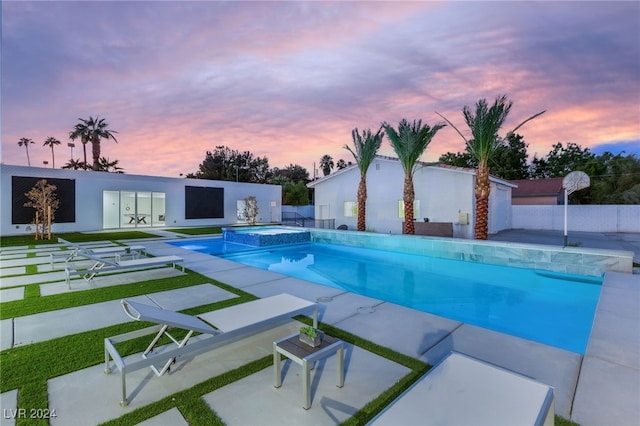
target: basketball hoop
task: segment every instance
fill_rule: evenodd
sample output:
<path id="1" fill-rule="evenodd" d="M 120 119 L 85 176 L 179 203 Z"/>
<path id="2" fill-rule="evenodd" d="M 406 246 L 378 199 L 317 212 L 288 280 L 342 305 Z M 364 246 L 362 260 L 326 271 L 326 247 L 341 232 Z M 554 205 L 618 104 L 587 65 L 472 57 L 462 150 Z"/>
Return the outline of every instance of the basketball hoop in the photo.
<path id="1" fill-rule="evenodd" d="M 567 223 L 568 195 L 576 191 L 586 188 L 590 187 L 590 179 L 588 175 L 584 172 L 580 171 L 573 171 L 568 174 L 563 178 L 564 200 L 564 246 L 567 247 Z"/>

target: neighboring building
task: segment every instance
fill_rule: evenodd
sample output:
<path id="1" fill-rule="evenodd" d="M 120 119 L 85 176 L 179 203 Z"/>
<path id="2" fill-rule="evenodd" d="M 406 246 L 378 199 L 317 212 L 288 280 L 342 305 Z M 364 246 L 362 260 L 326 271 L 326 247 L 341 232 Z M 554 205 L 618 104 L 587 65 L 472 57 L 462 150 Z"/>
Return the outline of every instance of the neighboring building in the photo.
<path id="1" fill-rule="evenodd" d="M 513 189 L 512 198 L 512 205 L 554 205 L 563 204 L 563 178 L 548 178 L 546 179 L 514 180 L 510 181 L 518 186 Z"/>
<path id="2" fill-rule="evenodd" d="M 460 238 L 473 238 L 475 199 L 474 192 L 475 170 L 448 166 L 419 163 L 414 174 L 415 203 L 414 214 L 416 221 L 444 222 L 453 224 L 453 236 Z M 366 216 L 368 230 L 381 233 L 401 234 L 403 219 L 403 194 L 404 172 L 398 159 L 378 155 L 367 172 L 367 190 L 368 194 Z M 315 220 L 334 219 L 336 227 L 345 224 L 352 230 L 357 229 L 357 191 L 361 173 L 355 164 L 308 184 L 308 186 L 315 189 Z M 495 233 L 501 230 L 511 228 L 511 190 L 517 186 L 509 182 L 492 176 L 489 206 L 489 233 Z"/>
<path id="3" fill-rule="evenodd" d="M 34 210 L 24 206 L 27 193 L 40 178 L 57 186 L 56 195 L 60 202 L 52 228 L 54 232 L 92 231 L 103 229 L 131 229 L 148 227 L 181 226 L 218 226 L 243 222 L 244 199 L 250 196 L 257 197 L 259 211 L 258 222 L 281 222 L 281 186 L 196 179 L 160 177 L 102 172 L 53 169 L 7 165 L 0 165 L 0 235 L 31 234 Z"/>

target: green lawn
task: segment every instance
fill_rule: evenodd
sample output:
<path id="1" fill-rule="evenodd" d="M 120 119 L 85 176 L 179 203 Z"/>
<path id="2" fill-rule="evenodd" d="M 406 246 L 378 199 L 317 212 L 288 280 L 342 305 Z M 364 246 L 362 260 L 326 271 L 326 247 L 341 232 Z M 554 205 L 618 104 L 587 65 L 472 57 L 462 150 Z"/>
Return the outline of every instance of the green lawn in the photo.
<path id="1" fill-rule="evenodd" d="M 157 238 L 159 236 L 139 231 L 113 231 L 115 232 L 93 233 L 85 233 L 77 232 L 53 234 L 51 240 L 35 240 L 33 235 L 5 236 L 0 236 L 0 247 L 19 246 L 28 246 L 33 247 L 46 244 L 54 244 L 58 243 L 58 237 L 69 241 L 79 243 L 84 242 L 125 240 L 134 239 Z"/>
<path id="2" fill-rule="evenodd" d="M 195 228 L 181 228 L 165 229 L 168 231 L 182 234 L 191 235 L 195 235 L 218 234 L 222 233 L 222 227 L 197 227 Z"/>

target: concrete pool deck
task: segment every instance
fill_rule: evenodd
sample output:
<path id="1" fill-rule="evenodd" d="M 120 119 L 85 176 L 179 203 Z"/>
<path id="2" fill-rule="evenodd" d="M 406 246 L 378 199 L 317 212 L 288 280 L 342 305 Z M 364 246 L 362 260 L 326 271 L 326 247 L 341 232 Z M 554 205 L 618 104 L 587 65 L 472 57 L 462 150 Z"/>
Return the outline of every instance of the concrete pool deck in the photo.
<path id="1" fill-rule="evenodd" d="M 150 253 L 157 255 L 175 254 L 184 258 L 186 267 L 207 276 L 261 297 L 287 292 L 320 303 L 322 321 L 397 351 L 434 364 L 452 349 L 521 373 L 556 387 L 556 413 L 584 425 L 615 424 L 639 424 L 640 410 L 637 402 L 640 398 L 640 275 L 607 273 L 587 350 L 584 356 L 428 314 L 378 300 L 307 282 L 182 249 L 161 241 L 149 241 L 144 243 Z M 277 397 L 271 390 L 271 369 L 267 369 L 218 390 L 204 398 L 227 424 L 266 424 L 265 419 L 295 418 L 298 424 L 318 424 L 337 423 L 344 419 L 338 412 L 348 413 L 353 407 L 355 394 L 363 391 L 358 382 L 367 378 L 363 371 L 350 375 L 348 366 L 347 380 L 341 394 L 330 393 L 330 388 L 318 383 L 312 409 L 305 413 L 299 405 L 297 397 Z M 58 413 L 65 409 L 77 412 L 77 398 L 65 391 L 64 379 L 50 386 L 51 401 L 56 401 Z M 239 394 L 250 396 L 257 401 L 247 400 L 236 410 L 226 410 L 222 401 L 231 401 Z M 87 306 L 84 312 L 78 311 L 87 329 L 103 327 L 91 322 L 91 306 Z M 96 398 L 87 402 L 95 404 L 96 413 L 112 401 Z M 15 407 L 11 391 L 2 395 L 3 407 Z M 289 387 L 296 396 L 300 385 L 294 377 Z M 172 424 L 180 414 L 173 411 L 165 418 Z M 82 374 L 88 380 L 94 372 L 73 372 L 82 381 Z M 241 419 L 230 416 L 239 410 L 243 411 Z M 263 392 L 256 392 L 256 383 L 265 388 Z M 85 417 L 85 424 L 92 423 L 92 417 Z M 89 416 L 93 408 L 84 405 Z M 168 424 L 157 418 L 155 424 Z M 6 328 L 3 323 L 2 334 L 4 340 Z M 325 366 L 331 369 L 332 359 Z M 264 399 L 272 403 L 259 404 Z M 330 382 L 335 376 L 329 372 Z"/>

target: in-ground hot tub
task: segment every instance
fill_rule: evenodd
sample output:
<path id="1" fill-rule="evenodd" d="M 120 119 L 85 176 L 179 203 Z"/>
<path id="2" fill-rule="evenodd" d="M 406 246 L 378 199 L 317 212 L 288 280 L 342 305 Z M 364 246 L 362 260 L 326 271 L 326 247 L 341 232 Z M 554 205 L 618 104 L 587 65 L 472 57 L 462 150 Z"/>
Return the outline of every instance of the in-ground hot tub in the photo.
<path id="1" fill-rule="evenodd" d="M 302 243 L 309 242 L 311 238 L 308 229 L 300 228 L 273 226 L 274 227 L 259 226 L 255 227 L 227 228 L 222 228 L 224 241 L 258 247 L 276 245 L 281 245 Z"/>

